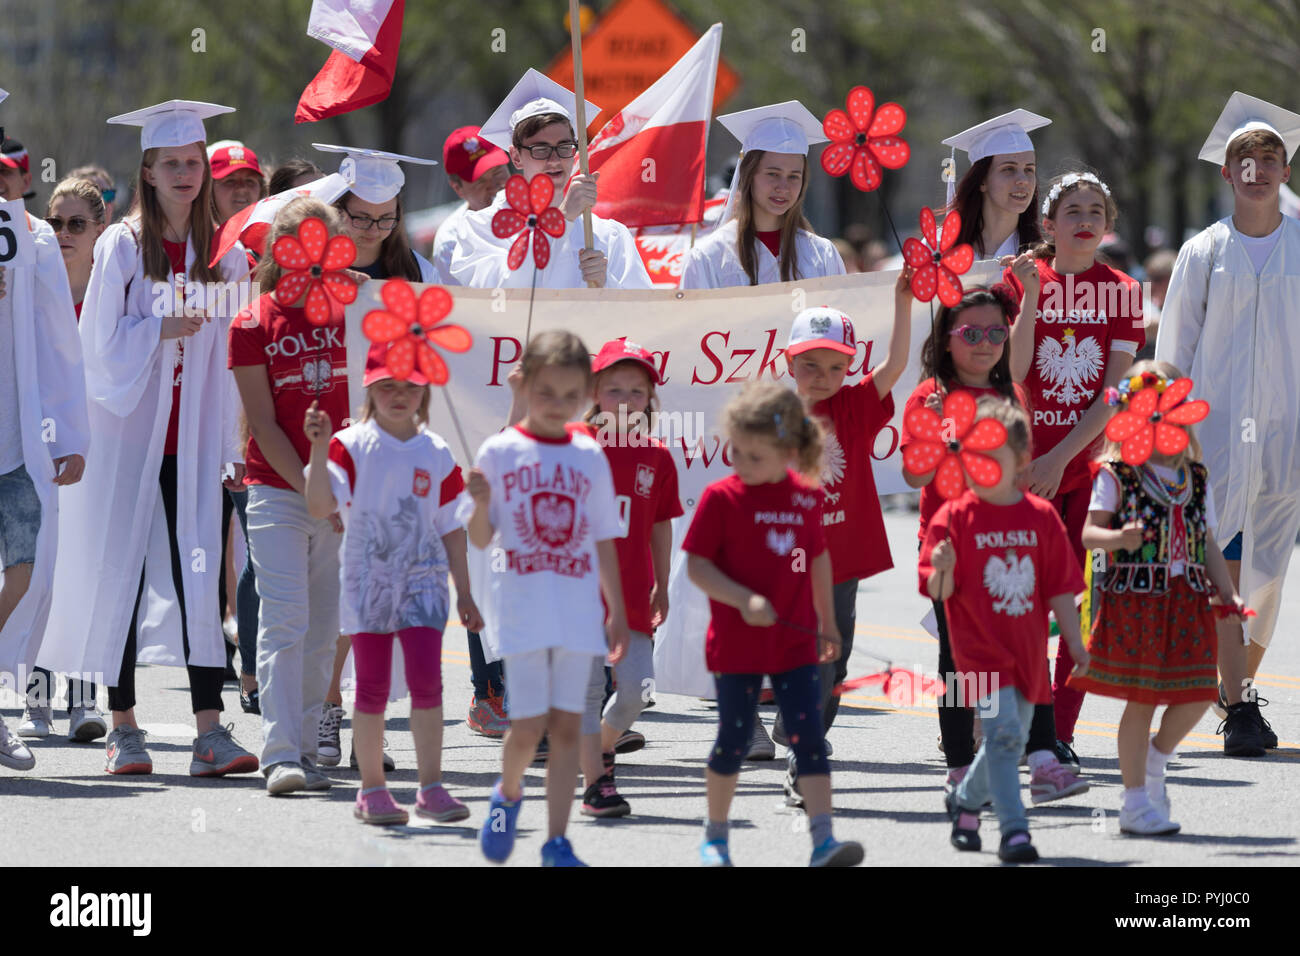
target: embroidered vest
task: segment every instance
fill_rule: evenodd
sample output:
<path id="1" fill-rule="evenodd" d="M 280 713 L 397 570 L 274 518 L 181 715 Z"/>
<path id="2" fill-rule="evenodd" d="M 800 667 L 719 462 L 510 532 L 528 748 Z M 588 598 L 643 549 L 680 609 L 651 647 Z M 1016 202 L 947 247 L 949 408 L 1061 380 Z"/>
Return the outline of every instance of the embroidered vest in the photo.
<path id="1" fill-rule="evenodd" d="M 1113 552 L 1101 584 L 1102 589 L 1115 594 L 1136 593 L 1163 594 L 1168 590 L 1171 578 L 1169 567 L 1176 552 L 1185 554 L 1183 576 L 1195 592 L 1213 594 L 1214 589 L 1205 572 L 1206 534 L 1205 497 L 1208 493 L 1206 468 L 1199 462 L 1189 462 L 1190 478 L 1180 492 L 1172 494 L 1153 470 L 1113 460 L 1106 463 L 1120 483 L 1121 505 L 1112 517 L 1111 528 L 1119 529 L 1129 522 L 1139 522 L 1146 530 L 1146 539 L 1138 550 Z"/>

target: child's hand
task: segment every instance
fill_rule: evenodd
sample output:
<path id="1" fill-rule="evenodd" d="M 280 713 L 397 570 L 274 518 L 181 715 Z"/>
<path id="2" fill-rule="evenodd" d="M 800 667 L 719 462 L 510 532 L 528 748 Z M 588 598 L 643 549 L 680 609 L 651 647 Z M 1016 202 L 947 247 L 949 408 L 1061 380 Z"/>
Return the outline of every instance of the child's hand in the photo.
<path id="1" fill-rule="evenodd" d="M 333 531 L 338 534 L 343 534 L 345 530 L 345 527 L 339 513 L 336 511 L 329 515 L 328 521 L 329 519 Z"/>
<path id="2" fill-rule="evenodd" d="M 1067 462 L 1061 460 L 1053 451 L 1033 460 L 1025 471 L 1025 485 L 1031 493 L 1050 500 L 1056 496 Z"/>
<path id="3" fill-rule="evenodd" d="M 895 291 L 896 298 L 899 300 L 905 300 L 912 297 L 912 293 L 910 285 L 914 272 L 913 268 L 905 263 L 896 282 Z"/>
<path id="4" fill-rule="evenodd" d="M 820 663 L 827 663 L 839 659 L 841 652 L 842 642 L 838 635 L 832 635 L 824 633 L 818 633 L 819 654 L 818 659 Z"/>
<path id="5" fill-rule="evenodd" d="M 489 506 L 491 493 L 490 484 L 483 472 L 477 468 L 470 468 L 467 488 L 472 498 L 478 506 L 485 507 Z"/>
<path id="6" fill-rule="evenodd" d="M 1118 538 L 1118 548 L 1123 550 L 1134 551 L 1140 548 L 1143 542 L 1143 526 L 1138 522 L 1132 521 L 1123 525 Z"/>
<path id="7" fill-rule="evenodd" d="M 522 362 L 519 362 L 514 365 L 507 377 L 507 383 L 511 390 L 513 396 L 518 396 L 523 382 Z"/>
<path id="8" fill-rule="evenodd" d="M 609 651 L 608 658 L 611 665 L 615 665 L 623 659 L 630 642 L 630 634 L 625 616 L 620 615 L 617 619 L 608 619 L 606 629 Z"/>
<path id="9" fill-rule="evenodd" d="M 955 567 L 955 550 L 949 540 L 945 539 L 937 544 L 932 550 L 930 558 L 930 564 L 935 571 L 942 572 L 952 571 Z"/>
<path id="10" fill-rule="evenodd" d="M 1071 671 L 1071 676 L 1076 677 L 1082 677 L 1086 675 L 1090 666 L 1090 654 L 1081 646 L 1077 650 L 1071 647 L 1071 654 L 1075 661 L 1074 666 Z"/>
<path id="11" fill-rule="evenodd" d="M 925 406 L 937 414 L 942 416 L 943 410 L 944 395 L 940 391 L 935 391 L 926 396 L 924 403 Z"/>
<path id="12" fill-rule="evenodd" d="M 484 622 L 471 594 L 457 594 L 457 612 L 460 620 L 469 631 L 479 632 L 484 628 Z"/>
<path id="13" fill-rule="evenodd" d="M 669 601 L 666 586 L 661 588 L 657 581 L 652 589 L 650 600 L 651 622 L 652 628 L 657 628 L 663 625 L 669 611 Z"/>
<path id="14" fill-rule="evenodd" d="M 329 414 L 319 409 L 317 400 L 314 400 L 305 415 L 304 424 L 304 432 L 306 436 L 313 445 L 327 444 L 332 432 L 332 424 Z"/>
<path id="15" fill-rule="evenodd" d="M 1040 284 L 1040 275 L 1032 252 L 1025 252 L 1018 256 L 1011 262 L 1010 267 L 1013 274 L 1020 282 L 1024 288 L 1027 296 L 1031 289 L 1036 295 Z"/>
<path id="16" fill-rule="evenodd" d="M 769 627 L 774 625 L 778 619 L 774 608 L 768 599 L 756 593 L 751 595 L 740 610 L 744 621 L 751 626 L 762 627 Z"/>

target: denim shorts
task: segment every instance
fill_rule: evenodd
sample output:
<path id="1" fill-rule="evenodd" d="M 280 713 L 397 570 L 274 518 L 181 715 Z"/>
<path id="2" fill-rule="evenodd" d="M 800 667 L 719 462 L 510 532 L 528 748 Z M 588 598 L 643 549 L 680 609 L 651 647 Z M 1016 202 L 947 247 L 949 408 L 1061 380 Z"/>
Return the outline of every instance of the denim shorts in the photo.
<path id="1" fill-rule="evenodd" d="M 1223 547 L 1222 552 L 1224 559 L 1232 561 L 1240 561 L 1242 557 L 1243 533 L 1239 532 Z"/>
<path id="2" fill-rule="evenodd" d="M 41 505 L 34 485 L 24 466 L 20 465 L 16 470 L 0 476 L 0 567 L 6 568 L 20 564 L 33 564 L 35 560 L 37 537 L 41 523 Z"/>

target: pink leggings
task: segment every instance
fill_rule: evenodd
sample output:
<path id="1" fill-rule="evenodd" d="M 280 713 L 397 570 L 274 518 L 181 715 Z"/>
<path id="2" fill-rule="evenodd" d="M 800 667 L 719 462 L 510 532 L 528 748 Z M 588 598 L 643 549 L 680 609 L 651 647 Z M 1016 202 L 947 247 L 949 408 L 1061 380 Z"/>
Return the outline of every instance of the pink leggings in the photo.
<path id="1" fill-rule="evenodd" d="M 384 714 L 390 690 L 394 636 L 401 641 L 405 665 L 405 674 L 414 709 L 440 708 L 442 701 L 442 687 L 440 665 L 442 632 L 425 626 L 400 629 L 396 634 L 358 633 L 351 636 L 356 676 L 355 708 L 359 713 Z"/>

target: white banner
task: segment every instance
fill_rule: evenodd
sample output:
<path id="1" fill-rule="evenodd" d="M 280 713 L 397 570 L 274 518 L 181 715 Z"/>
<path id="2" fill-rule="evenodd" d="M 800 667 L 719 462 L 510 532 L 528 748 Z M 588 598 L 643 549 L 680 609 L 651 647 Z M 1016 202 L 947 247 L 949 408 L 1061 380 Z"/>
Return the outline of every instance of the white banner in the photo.
<path id="1" fill-rule="evenodd" d="M 859 349 L 845 382 L 851 384 L 885 356 L 892 319 L 897 270 L 721 290 L 536 290 L 531 334 L 558 327 L 578 334 L 593 354 L 608 340 L 625 336 L 655 353 L 664 382 L 658 389 L 660 412 L 656 424 L 677 463 L 684 517 L 675 523 L 675 547 L 681 541 L 703 487 L 730 474 L 729 444 L 720 432 L 721 410 L 744 381 L 757 375 L 792 384 L 782 352 L 793 317 L 805 307 L 825 305 L 841 309 L 853 319 Z M 455 305 L 447 321 L 465 326 L 475 339 L 467 354 L 443 352 L 452 380 L 431 403 L 430 425 L 447 441 L 467 468 L 482 441 L 505 426 L 511 401 L 506 376 L 521 356 L 528 320 L 529 290 L 484 290 L 452 288 Z M 675 550 L 668 622 L 656 632 L 656 686 L 659 691 L 713 697 L 712 681 L 704 667 L 703 646 L 708 616 L 707 600 L 686 581 L 680 552 Z M 879 494 L 909 490 L 902 479 L 898 443 L 903 405 L 920 378 L 919 352 L 931 326 L 930 304 L 914 303 L 909 365 L 894 389 L 895 417 L 876 437 L 872 465 Z M 382 305 L 379 282 L 367 282 L 347 314 L 348 377 L 353 409 L 360 408 L 367 341 L 360 329 L 365 313 Z M 996 281 L 1000 273 L 994 262 L 979 263 L 963 278 L 966 285 Z M 469 448 L 463 444 L 448 412 L 448 400 L 454 405 Z"/>

